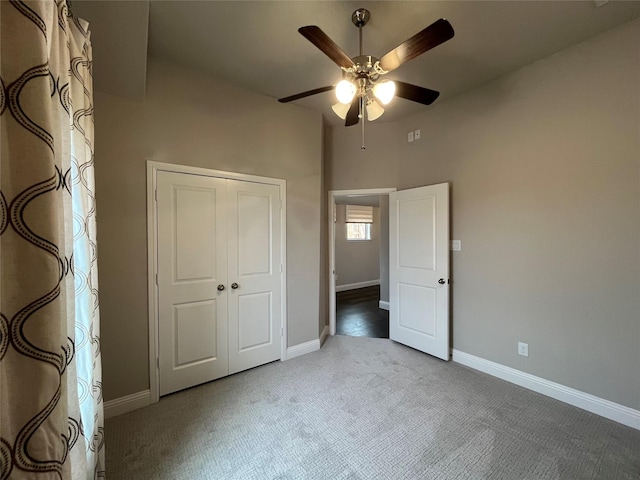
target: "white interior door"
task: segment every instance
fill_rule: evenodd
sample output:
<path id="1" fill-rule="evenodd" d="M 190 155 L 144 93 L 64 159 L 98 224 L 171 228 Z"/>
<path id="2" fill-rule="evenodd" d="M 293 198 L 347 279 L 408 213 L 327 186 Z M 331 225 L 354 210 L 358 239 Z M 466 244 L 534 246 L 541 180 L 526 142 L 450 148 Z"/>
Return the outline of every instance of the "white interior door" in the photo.
<path id="1" fill-rule="evenodd" d="M 224 376 L 228 374 L 227 292 L 217 290 L 218 285 L 227 285 L 227 242 L 224 207 L 226 194 L 226 180 L 212 177 L 159 171 L 157 175 L 158 278 L 159 352 L 159 392 L 163 395 Z"/>
<path id="2" fill-rule="evenodd" d="M 389 223 L 390 289 L 390 339 L 445 360 L 449 360 L 449 187 L 447 183 L 390 193 Z"/>
<path id="3" fill-rule="evenodd" d="M 230 374 L 280 359 L 282 338 L 281 299 L 281 286 L 282 266 L 280 238 L 281 222 L 280 186 L 228 180 L 228 190 L 229 229 L 228 233 L 229 257 L 229 370 Z"/>

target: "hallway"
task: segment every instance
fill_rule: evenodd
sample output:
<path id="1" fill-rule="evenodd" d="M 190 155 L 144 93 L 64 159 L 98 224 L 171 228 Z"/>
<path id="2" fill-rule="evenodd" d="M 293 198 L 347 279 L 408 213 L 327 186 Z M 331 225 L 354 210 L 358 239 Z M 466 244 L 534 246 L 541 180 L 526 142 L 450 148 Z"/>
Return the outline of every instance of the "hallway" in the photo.
<path id="1" fill-rule="evenodd" d="M 336 293 L 336 334 L 341 335 L 377 338 L 389 338 L 389 311 L 378 308 L 380 289 L 379 285 Z"/>

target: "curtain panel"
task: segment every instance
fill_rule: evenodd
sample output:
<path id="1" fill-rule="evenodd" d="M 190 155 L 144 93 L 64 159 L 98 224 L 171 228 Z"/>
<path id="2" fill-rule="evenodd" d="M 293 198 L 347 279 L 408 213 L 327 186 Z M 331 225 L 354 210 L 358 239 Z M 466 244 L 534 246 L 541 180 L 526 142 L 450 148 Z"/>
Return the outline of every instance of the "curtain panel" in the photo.
<path id="1" fill-rule="evenodd" d="M 0 479 L 104 479 L 103 417 L 99 328 L 95 207 L 93 159 L 93 108 L 91 43 L 87 23 L 72 16 L 64 0 L 21 1 L 0 1 L 0 277 Z"/>

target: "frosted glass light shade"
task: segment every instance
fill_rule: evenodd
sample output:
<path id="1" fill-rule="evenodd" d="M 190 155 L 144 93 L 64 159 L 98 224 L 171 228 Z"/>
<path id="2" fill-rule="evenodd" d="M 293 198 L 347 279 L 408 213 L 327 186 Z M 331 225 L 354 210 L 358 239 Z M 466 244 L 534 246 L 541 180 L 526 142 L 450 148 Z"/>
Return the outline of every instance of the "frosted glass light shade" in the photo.
<path id="1" fill-rule="evenodd" d="M 335 112 L 337 116 L 344 120 L 348 111 L 350 107 L 350 104 L 337 103 L 332 106 L 333 111 Z"/>
<path id="2" fill-rule="evenodd" d="M 393 98 L 395 94 L 396 87 L 394 81 L 384 81 L 374 85 L 373 92 L 375 96 L 383 105 L 387 105 Z"/>
<path id="3" fill-rule="evenodd" d="M 369 121 L 373 121 L 380 117 L 384 112 L 384 108 L 379 105 L 375 100 L 370 100 L 366 106 L 367 118 Z"/>
<path id="4" fill-rule="evenodd" d="M 356 92 L 356 88 L 354 84 L 346 80 L 341 80 L 337 85 L 335 90 L 337 99 L 340 103 L 345 104 L 350 104 Z"/>

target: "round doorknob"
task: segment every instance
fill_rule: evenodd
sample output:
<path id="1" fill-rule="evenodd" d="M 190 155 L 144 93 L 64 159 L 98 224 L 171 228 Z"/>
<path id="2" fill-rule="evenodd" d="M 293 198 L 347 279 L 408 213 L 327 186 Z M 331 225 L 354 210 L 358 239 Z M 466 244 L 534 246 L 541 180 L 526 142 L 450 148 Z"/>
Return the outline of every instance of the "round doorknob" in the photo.
<path id="1" fill-rule="evenodd" d="M 445 279 L 441 278 L 438 280 L 439 285 L 440 284 L 445 284 Z"/>
<path id="2" fill-rule="evenodd" d="M 232 289 L 236 289 L 240 287 L 239 286 L 238 284 L 234 282 L 235 283 L 232 283 L 231 287 Z"/>
<path id="3" fill-rule="evenodd" d="M 219 291 L 223 291 L 225 288 L 226 287 L 222 284 L 220 284 L 217 286 L 217 290 Z"/>

